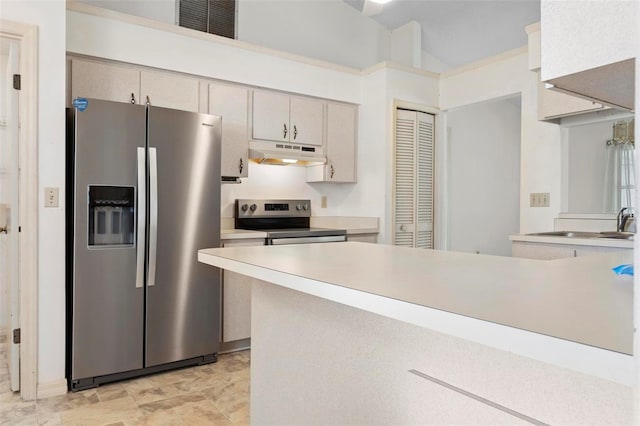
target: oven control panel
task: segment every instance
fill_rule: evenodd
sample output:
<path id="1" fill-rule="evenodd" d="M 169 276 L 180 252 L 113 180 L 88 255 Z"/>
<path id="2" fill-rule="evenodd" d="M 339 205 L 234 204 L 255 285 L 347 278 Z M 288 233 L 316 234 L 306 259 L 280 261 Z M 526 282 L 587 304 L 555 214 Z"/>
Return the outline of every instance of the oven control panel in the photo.
<path id="1" fill-rule="evenodd" d="M 311 204 L 310 200 L 267 200 L 245 199 L 237 199 L 235 203 L 235 218 L 242 218 L 277 217 L 311 217 Z"/>

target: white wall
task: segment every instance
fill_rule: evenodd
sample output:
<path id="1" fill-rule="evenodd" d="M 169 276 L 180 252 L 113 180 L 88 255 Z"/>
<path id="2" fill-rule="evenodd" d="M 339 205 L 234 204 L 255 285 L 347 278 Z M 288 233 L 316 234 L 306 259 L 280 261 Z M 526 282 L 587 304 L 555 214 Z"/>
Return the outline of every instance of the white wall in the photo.
<path id="1" fill-rule="evenodd" d="M 297 166 L 261 165 L 249 162 L 249 177 L 243 178 L 241 184 L 222 184 L 221 199 L 222 217 L 234 217 L 233 207 L 235 199 L 240 198 L 271 199 L 311 199 L 312 216 L 339 216 L 354 215 L 352 192 L 356 189 L 356 184 L 306 183 L 306 168 Z M 327 208 L 321 208 L 321 199 L 323 195 L 327 195 Z"/>
<path id="2" fill-rule="evenodd" d="M 240 0 L 237 4 L 238 21 L 237 36 L 239 40 L 352 67 L 359 69 L 366 68 L 383 60 L 388 57 L 390 32 L 375 21 L 366 17 L 342 0 Z"/>
<path id="3" fill-rule="evenodd" d="M 4 19 L 39 26 L 38 47 L 39 51 L 38 100 L 38 115 L 39 199 L 44 199 L 44 186 L 60 187 L 60 208 L 39 208 L 38 253 L 39 257 L 38 272 L 39 279 L 38 308 L 39 321 L 38 326 L 39 343 L 38 352 L 38 380 L 40 384 L 64 379 L 65 340 L 65 284 L 64 280 L 65 250 L 64 220 L 65 148 L 65 41 L 66 3 L 61 0 L 33 1 L 4 1 L 0 2 L 0 16 Z"/>
<path id="4" fill-rule="evenodd" d="M 604 213 L 603 205 L 605 168 L 606 141 L 612 137 L 612 126 L 615 120 L 567 128 L 567 136 L 567 148 L 563 154 L 567 153 L 567 158 L 562 160 L 567 169 L 565 173 L 567 180 L 567 211 L 574 213 Z"/>
<path id="5" fill-rule="evenodd" d="M 421 63 L 421 68 L 435 73 L 443 73 L 452 69 L 450 65 L 446 64 L 427 52 L 422 50 Z"/>
<path id="6" fill-rule="evenodd" d="M 234 82 L 356 103 L 360 100 L 360 72 L 350 72 L 327 66 L 319 66 L 288 59 L 288 55 L 273 54 L 242 42 L 209 35 L 160 23 L 154 27 L 145 27 L 128 22 L 69 10 L 67 17 L 67 51 L 69 52 L 153 67 Z"/>
<path id="7" fill-rule="evenodd" d="M 419 23 L 412 21 L 392 31 L 391 34 L 390 60 L 398 63 L 417 68 L 420 68 L 422 64 L 421 33 L 421 27 Z"/>
<path id="8" fill-rule="evenodd" d="M 124 13 L 172 24 L 176 24 L 176 0 L 87 0 L 75 0 L 77 1 L 99 7 L 113 10 Z"/>
<path id="9" fill-rule="evenodd" d="M 507 236 L 519 233 L 520 158 L 520 123 L 521 119 L 520 100 L 518 96 L 513 100 L 490 101 L 458 109 L 447 114 L 448 154 L 448 220 L 449 250 L 507 256 L 511 256 L 511 243 Z"/>
<path id="10" fill-rule="evenodd" d="M 359 69 L 371 66 L 387 58 L 389 53 L 390 32 L 380 24 L 362 14 L 341 0 L 240 0 L 236 2 L 237 25 L 236 32 L 238 40 Z M 171 24 L 176 23 L 176 0 L 79 0 L 83 3 Z"/>
<path id="11" fill-rule="evenodd" d="M 451 110 L 462 106 L 521 93 L 521 120 L 520 209 L 520 233 L 526 233 L 553 230 L 553 220 L 560 211 L 561 201 L 561 131 L 559 125 L 537 121 L 537 74 L 528 70 L 528 56 L 526 50 L 519 49 L 498 56 L 490 60 L 442 75 L 440 90 L 440 105 L 443 110 Z M 529 196 L 531 192 L 550 192 L 550 207 L 529 208 Z"/>

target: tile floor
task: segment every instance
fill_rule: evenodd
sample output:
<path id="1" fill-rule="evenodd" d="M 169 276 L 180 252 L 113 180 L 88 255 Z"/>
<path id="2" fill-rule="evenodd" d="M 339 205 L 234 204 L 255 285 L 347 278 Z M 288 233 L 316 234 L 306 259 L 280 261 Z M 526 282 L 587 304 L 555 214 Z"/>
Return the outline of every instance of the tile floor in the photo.
<path id="1" fill-rule="evenodd" d="M 22 401 L 18 395 L 10 391 L 7 365 L 6 336 L 0 336 L 0 425 L 105 425 L 118 426 L 141 425 L 238 425 L 249 424 L 249 379 L 250 351 L 219 355 L 218 363 L 178 370 L 101 386 L 97 388 L 36 401 Z"/>

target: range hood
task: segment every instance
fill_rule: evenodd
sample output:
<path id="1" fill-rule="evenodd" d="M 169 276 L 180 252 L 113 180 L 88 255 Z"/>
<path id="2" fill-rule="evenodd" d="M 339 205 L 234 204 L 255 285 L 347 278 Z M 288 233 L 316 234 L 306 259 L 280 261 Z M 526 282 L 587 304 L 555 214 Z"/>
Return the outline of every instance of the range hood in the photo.
<path id="1" fill-rule="evenodd" d="M 249 140 L 249 160 L 259 164 L 278 165 L 311 166 L 326 164 L 327 161 L 324 155 L 324 148 L 321 146 L 305 145 L 271 141 L 257 140 Z"/>

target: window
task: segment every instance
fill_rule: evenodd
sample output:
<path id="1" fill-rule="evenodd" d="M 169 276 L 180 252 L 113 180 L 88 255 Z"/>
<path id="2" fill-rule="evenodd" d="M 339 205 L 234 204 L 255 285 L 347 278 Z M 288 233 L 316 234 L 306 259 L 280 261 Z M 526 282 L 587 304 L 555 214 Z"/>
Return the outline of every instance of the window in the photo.
<path id="1" fill-rule="evenodd" d="M 209 33 L 229 38 L 235 39 L 235 24 L 236 0 L 179 0 L 179 26 Z"/>
<path id="2" fill-rule="evenodd" d="M 604 211 L 612 213 L 618 212 L 621 208 L 625 207 L 633 209 L 635 206 L 635 172 L 634 119 L 628 122 L 624 121 L 620 121 L 614 124 L 614 137 L 606 142 L 606 148 L 605 182 L 604 195 Z"/>

